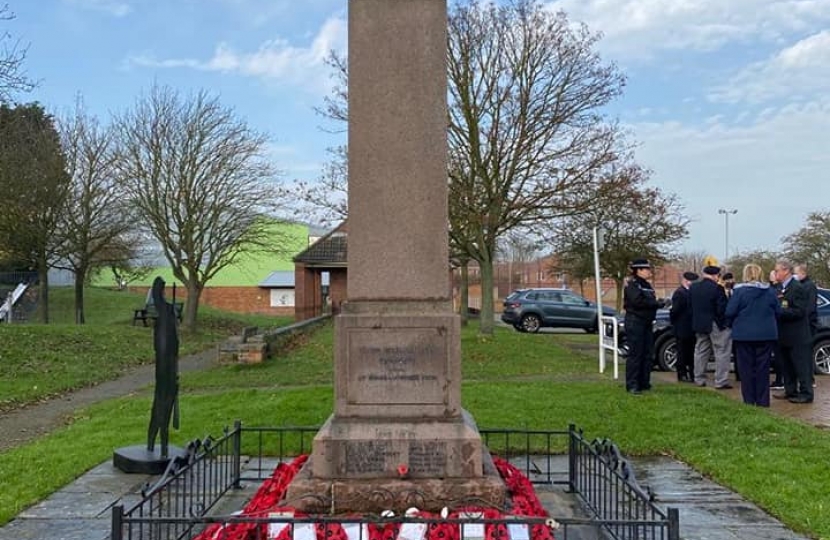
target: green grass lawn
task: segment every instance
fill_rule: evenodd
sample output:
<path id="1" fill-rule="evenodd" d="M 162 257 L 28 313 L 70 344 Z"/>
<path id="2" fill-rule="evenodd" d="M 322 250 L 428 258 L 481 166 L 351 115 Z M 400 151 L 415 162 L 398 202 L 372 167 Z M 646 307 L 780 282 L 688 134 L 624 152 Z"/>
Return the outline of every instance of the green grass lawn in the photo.
<path id="1" fill-rule="evenodd" d="M 561 342 L 574 338 L 551 334 L 527 335 L 500 328 L 492 338 L 481 338 L 473 327 L 462 331 L 462 401 L 481 427 L 563 429 L 575 422 L 589 438 L 610 437 L 629 455 L 671 455 L 689 464 L 711 478 L 739 492 L 799 532 L 818 538 L 830 538 L 830 492 L 827 479 L 827 460 L 830 455 L 830 433 L 687 385 L 656 382 L 654 392 L 635 398 L 626 394 L 620 382 L 596 373 L 596 361 L 567 349 Z M 183 445 L 194 438 L 220 434 L 222 428 L 237 419 L 248 425 L 271 426 L 319 425 L 332 413 L 332 327 L 328 326 L 294 343 L 293 347 L 261 365 L 220 367 L 204 372 L 183 374 L 181 402 L 182 429 L 171 433 L 173 444 Z M 0 454 L 0 524 L 111 456 L 113 448 L 137 443 L 145 439 L 152 395 L 148 392 L 99 404 L 78 411 L 65 427 L 31 444 Z"/>
<path id="2" fill-rule="evenodd" d="M 154 362 L 152 327 L 132 326 L 133 309 L 143 304 L 145 295 L 90 287 L 86 292 L 85 310 L 87 325 L 74 325 L 73 288 L 66 287 L 50 289 L 50 324 L 0 324 L 0 411 L 112 379 L 134 366 Z M 205 307 L 199 313 L 200 330 L 195 334 L 182 333 L 179 354 L 184 355 L 205 349 L 225 337 L 238 332 L 245 326 L 280 326 L 290 323 L 292 319 L 287 317 L 248 316 L 228 313 Z"/>

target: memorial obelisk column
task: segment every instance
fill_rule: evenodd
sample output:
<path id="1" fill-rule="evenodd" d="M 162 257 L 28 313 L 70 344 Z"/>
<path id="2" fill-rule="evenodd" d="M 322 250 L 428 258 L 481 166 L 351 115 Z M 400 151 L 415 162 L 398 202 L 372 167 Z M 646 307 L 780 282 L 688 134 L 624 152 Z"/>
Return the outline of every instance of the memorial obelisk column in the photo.
<path id="1" fill-rule="evenodd" d="M 297 499 L 325 488 L 335 494 L 334 508 L 347 511 L 374 510 L 371 501 L 360 503 L 380 487 L 392 494 L 416 488 L 424 497 L 424 507 L 441 508 L 448 498 L 479 497 L 499 505 L 504 497 L 503 485 L 490 469 L 488 456 L 472 418 L 460 408 L 460 323 L 452 308 L 449 279 L 447 185 L 447 11 L 446 0 L 349 0 L 349 188 L 347 301 L 335 321 L 335 411 L 315 438 L 309 467 L 289 490 L 288 499 Z M 387 508 L 406 504 L 406 500 L 384 502 Z"/>

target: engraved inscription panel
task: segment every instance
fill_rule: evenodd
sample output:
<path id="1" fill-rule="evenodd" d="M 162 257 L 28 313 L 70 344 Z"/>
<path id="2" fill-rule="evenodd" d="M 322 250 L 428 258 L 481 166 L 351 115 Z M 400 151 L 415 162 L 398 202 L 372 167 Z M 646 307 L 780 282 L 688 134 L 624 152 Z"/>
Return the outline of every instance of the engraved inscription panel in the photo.
<path id="1" fill-rule="evenodd" d="M 446 333 L 440 334 L 435 328 L 395 329 L 361 329 L 349 329 L 348 338 L 348 402 L 352 404 L 380 405 L 385 404 L 420 405 L 447 403 L 447 378 L 448 354 Z"/>
<path id="2" fill-rule="evenodd" d="M 345 445 L 345 472 L 353 474 L 373 474 L 382 473 L 394 468 L 396 464 L 400 462 L 400 452 L 394 449 L 391 441 L 347 441 Z"/>
<path id="3" fill-rule="evenodd" d="M 411 441 L 408 449 L 409 457 L 409 467 L 413 474 L 436 476 L 441 476 L 447 473 L 447 443 L 440 441 Z"/>

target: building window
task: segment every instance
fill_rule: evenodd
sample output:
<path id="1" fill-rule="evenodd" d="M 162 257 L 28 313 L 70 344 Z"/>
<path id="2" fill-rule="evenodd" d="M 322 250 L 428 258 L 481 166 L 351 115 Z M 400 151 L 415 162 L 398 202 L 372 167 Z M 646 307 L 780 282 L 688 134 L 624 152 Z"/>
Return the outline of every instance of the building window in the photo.
<path id="1" fill-rule="evenodd" d="M 270 307 L 291 307 L 295 306 L 295 291 L 291 289 L 270 289 Z"/>

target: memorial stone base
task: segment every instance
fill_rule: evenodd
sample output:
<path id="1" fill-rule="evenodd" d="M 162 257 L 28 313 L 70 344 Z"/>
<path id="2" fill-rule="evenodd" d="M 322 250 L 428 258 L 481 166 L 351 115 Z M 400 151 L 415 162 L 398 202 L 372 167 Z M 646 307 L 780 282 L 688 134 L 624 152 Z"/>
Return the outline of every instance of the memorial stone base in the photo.
<path id="1" fill-rule="evenodd" d="M 311 457 L 289 486 L 284 504 L 308 513 L 380 513 L 386 509 L 400 514 L 410 507 L 436 512 L 445 507 L 453 508 L 462 505 L 473 505 L 504 509 L 506 489 L 470 417 L 465 413 L 458 422 L 391 422 L 330 418 L 315 438 Z"/>

